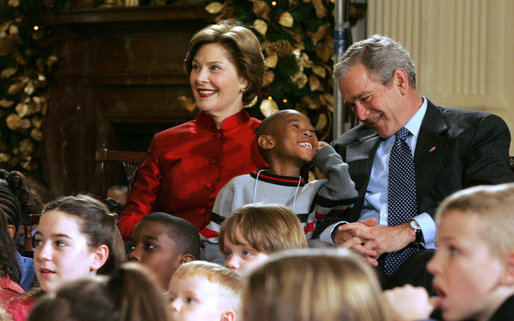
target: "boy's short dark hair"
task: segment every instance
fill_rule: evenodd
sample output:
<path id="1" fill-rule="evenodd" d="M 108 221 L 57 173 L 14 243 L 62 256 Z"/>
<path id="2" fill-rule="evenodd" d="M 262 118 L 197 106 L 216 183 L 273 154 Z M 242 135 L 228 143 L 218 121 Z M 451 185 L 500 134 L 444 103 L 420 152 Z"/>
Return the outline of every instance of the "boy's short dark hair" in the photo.
<path id="1" fill-rule="evenodd" d="M 281 128 L 277 128 L 276 123 L 278 121 L 292 112 L 298 112 L 293 109 L 286 109 L 277 112 L 264 118 L 261 123 L 255 131 L 257 142 L 259 137 L 263 135 L 268 135 L 273 136 L 276 129 L 281 130 Z M 268 163 L 267 153 L 268 151 L 262 148 L 258 142 L 258 148 L 261 155 Z"/>
<path id="2" fill-rule="evenodd" d="M 144 217 L 140 222 L 146 221 L 157 222 L 165 226 L 168 230 L 168 235 L 170 239 L 172 239 L 175 244 L 175 251 L 179 254 L 189 254 L 193 255 L 194 259 L 198 260 L 200 256 L 200 248 L 201 246 L 199 234 L 195 227 L 191 223 L 184 219 L 162 212 L 155 212 Z"/>

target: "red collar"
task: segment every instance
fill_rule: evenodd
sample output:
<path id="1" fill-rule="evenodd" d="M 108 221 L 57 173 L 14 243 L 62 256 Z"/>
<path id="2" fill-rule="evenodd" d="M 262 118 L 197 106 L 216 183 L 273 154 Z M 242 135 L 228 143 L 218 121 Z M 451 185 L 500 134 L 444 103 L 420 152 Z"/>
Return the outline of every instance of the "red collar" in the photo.
<path id="1" fill-rule="evenodd" d="M 227 118 L 222 122 L 220 130 L 223 131 L 227 131 L 247 122 L 251 118 L 244 109 L 239 112 Z M 217 131 L 217 128 L 214 119 L 205 113 L 200 111 L 196 119 L 198 126 L 204 129 L 211 131 Z"/>

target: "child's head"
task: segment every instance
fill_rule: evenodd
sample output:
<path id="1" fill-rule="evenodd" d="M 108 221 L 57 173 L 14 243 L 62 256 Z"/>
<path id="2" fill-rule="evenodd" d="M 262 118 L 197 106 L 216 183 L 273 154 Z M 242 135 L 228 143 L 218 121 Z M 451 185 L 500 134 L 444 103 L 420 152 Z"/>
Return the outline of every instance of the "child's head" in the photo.
<path id="1" fill-rule="evenodd" d="M 179 266 L 184 263 L 199 259 L 200 251 L 200 239 L 199 234 L 195 227 L 189 222 L 183 219 L 166 213 L 157 212 L 144 217 L 136 226 L 129 241 L 129 249 L 128 258 L 139 262 L 155 273 L 163 289 L 167 288 L 172 275 Z"/>
<path id="2" fill-rule="evenodd" d="M 40 213 L 41 209 L 41 204 L 37 198 L 32 194 L 27 184 L 24 176 L 20 172 L 14 171 L 7 171 L 3 169 L 0 169 L 0 209 L 7 215 L 8 227 L 8 231 L 13 239 L 19 228 L 20 224 L 31 224 L 28 220 L 28 214 Z"/>
<path id="3" fill-rule="evenodd" d="M 155 282 L 153 276 L 144 268 L 137 264 L 125 263 L 108 277 L 83 278 L 65 284 L 55 293 L 50 293 L 39 299 L 30 314 L 28 320 L 34 321 L 59 320 L 90 321 L 102 320 L 107 321 L 125 321 L 148 320 L 165 321 L 170 320 L 165 298 Z"/>
<path id="4" fill-rule="evenodd" d="M 293 109 L 287 109 L 278 112 L 267 117 L 261 123 L 256 132 L 259 149 L 264 159 L 271 164 L 274 159 L 281 162 L 286 161 L 300 167 L 305 164 L 310 162 L 315 155 L 318 144 L 318 140 L 313 127 L 310 122 L 309 118 L 303 114 Z"/>
<path id="5" fill-rule="evenodd" d="M 0 277 L 4 277 L 2 276 L 7 275 L 11 278 L 10 279 L 16 282 L 18 281 L 18 274 L 20 273 L 20 269 L 16 255 L 15 245 L 13 240 L 9 234 L 8 229 L 8 223 L 7 216 L 0 207 L 0 247 L 1 251 L 0 256 Z"/>
<path id="6" fill-rule="evenodd" d="M 242 278 L 238 273 L 217 264 L 203 261 L 195 261 L 181 265 L 173 275 L 169 285 L 169 293 L 170 305 L 172 312 L 172 321 L 200 320 L 205 321 L 234 321 L 240 305 L 242 288 Z"/>
<path id="7" fill-rule="evenodd" d="M 303 249 L 282 252 L 274 255 L 265 263 L 255 269 L 248 275 L 243 295 L 242 315 L 245 321 L 275 320 L 288 321 L 334 321 L 338 320 L 353 321 L 388 321 L 387 305 L 382 298 L 382 292 L 374 270 L 360 257 L 347 251 L 330 249 L 323 250 L 319 249 L 313 250 Z"/>
<path id="8" fill-rule="evenodd" d="M 437 229 L 437 250 L 434 256 L 427 266 L 428 271 L 434 275 L 433 288 L 440 296 L 439 304 L 445 320 L 487 319 L 506 298 L 514 294 L 514 230 L 511 225 L 514 220 L 514 184 L 503 184 L 494 186 L 479 186 L 462 190 L 447 197 L 440 206 L 436 215 Z"/>
<path id="9" fill-rule="evenodd" d="M 242 271 L 254 266 L 258 263 L 267 259 L 269 254 L 288 249 L 306 248 L 308 247 L 304 231 L 298 218 L 290 209 L 284 206 L 276 205 L 262 205 L 254 204 L 244 206 L 234 211 L 225 219 L 220 228 L 219 239 L 219 247 L 221 252 L 225 254 L 226 259 L 225 266 L 231 269 Z"/>
<path id="10" fill-rule="evenodd" d="M 78 195 L 62 197 L 48 204 L 41 217 L 35 239 L 34 265 L 41 288 L 46 292 L 55 291 L 62 282 L 96 274 L 108 274 L 124 260 L 124 249 L 120 234 L 116 225 L 116 215 L 110 213 L 103 203 L 87 195 Z"/>

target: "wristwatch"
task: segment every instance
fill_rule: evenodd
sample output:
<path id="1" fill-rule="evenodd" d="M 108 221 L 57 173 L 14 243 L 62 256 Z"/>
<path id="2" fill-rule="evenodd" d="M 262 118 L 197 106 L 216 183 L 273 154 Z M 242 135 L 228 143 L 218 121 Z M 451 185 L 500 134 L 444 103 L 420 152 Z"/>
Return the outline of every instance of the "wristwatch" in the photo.
<path id="1" fill-rule="evenodd" d="M 415 232 L 416 236 L 414 243 L 415 244 L 419 244 L 423 242 L 424 242 L 422 231 L 419 225 L 415 220 L 411 220 L 410 224 L 410 228 Z"/>

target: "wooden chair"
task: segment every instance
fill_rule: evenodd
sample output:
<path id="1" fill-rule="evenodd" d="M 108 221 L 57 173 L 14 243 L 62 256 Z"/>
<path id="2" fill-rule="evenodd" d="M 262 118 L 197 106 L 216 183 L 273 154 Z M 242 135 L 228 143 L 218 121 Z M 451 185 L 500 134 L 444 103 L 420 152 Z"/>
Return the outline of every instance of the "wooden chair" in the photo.
<path id="1" fill-rule="evenodd" d="M 124 168 L 127 180 L 128 193 L 132 192 L 132 188 L 136 175 L 137 171 L 146 157 L 146 152 L 112 150 L 102 147 L 97 149 L 95 157 L 96 163 L 94 187 L 95 192 L 99 195 L 104 195 L 107 188 L 105 185 L 106 177 L 105 168 L 106 170 L 106 162 L 117 162 L 122 164 Z"/>
<path id="2" fill-rule="evenodd" d="M 33 251 L 32 236 L 33 226 L 38 225 L 41 215 L 40 213 L 38 214 L 29 214 L 30 225 L 24 225 L 24 236 L 25 234 L 24 247 L 25 253 L 30 253 Z"/>

